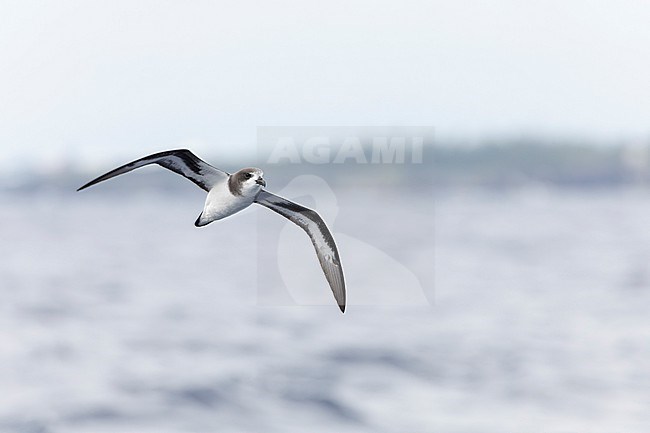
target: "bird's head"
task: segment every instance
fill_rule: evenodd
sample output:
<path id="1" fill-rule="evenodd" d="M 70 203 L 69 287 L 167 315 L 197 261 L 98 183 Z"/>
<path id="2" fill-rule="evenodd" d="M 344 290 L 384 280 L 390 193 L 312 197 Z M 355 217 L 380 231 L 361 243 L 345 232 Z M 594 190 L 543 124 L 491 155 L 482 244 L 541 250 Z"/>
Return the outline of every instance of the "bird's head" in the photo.
<path id="1" fill-rule="evenodd" d="M 243 168 L 230 176 L 229 182 L 229 189 L 234 195 L 247 196 L 256 195 L 262 188 L 266 186 L 266 183 L 264 179 L 262 170 L 258 168 Z"/>

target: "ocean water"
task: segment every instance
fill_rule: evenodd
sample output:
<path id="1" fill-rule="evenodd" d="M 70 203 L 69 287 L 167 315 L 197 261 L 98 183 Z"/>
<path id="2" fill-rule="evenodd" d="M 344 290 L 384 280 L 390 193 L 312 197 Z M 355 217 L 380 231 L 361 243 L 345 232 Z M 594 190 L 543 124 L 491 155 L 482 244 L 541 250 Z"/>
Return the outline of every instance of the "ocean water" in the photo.
<path id="1" fill-rule="evenodd" d="M 647 432 L 650 427 L 650 192 L 638 190 L 563 191 L 537 188 L 513 192 L 451 191 L 433 196 L 416 193 L 380 199 L 368 194 L 360 201 L 353 190 L 339 194 L 336 231 L 346 269 L 351 304 L 344 316 L 339 313 L 316 266 L 297 263 L 303 257 L 314 258 L 308 242 L 282 236 L 304 235 L 261 208 L 201 229 L 192 226 L 204 200 L 200 191 L 189 194 L 125 190 L 118 194 L 97 190 L 76 194 L 48 191 L 26 195 L 0 194 L 0 432 L 362 432 L 385 433 L 420 432 Z M 274 262 L 275 252 L 292 253 L 298 255 Z M 277 248 L 265 237 L 268 230 L 277 234 Z M 298 288 L 277 291 L 278 280 Z M 270 268 L 278 268 L 281 279 L 273 279 Z"/>

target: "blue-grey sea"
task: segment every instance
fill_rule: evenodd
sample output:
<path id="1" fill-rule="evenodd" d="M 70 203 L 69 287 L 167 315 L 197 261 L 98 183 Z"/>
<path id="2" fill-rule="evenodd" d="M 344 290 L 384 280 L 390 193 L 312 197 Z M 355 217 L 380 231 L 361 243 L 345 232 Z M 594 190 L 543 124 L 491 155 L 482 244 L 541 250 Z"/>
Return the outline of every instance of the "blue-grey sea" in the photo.
<path id="1" fill-rule="evenodd" d="M 650 423 L 650 191 L 638 189 L 562 190 L 537 186 L 509 191 L 455 190 L 434 194 L 412 191 L 392 196 L 337 192 L 337 204 L 327 203 L 322 210 L 333 225 L 346 269 L 350 306 L 343 316 L 336 307 L 305 235 L 262 207 L 197 230 L 192 223 L 202 208 L 203 194 L 156 190 L 89 190 L 77 193 L 54 190 L 0 194 L 0 432 L 24 433 L 139 432 L 301 433 L 306 432 L 402 433 L 649 432 Z"/>

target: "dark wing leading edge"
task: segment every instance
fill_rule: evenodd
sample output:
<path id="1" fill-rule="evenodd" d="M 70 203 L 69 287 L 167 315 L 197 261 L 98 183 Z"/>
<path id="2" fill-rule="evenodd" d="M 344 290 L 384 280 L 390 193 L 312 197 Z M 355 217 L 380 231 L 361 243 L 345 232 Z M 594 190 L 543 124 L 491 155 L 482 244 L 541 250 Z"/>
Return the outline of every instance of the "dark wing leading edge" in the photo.
<path id="1" fill-rule="evenodd" d="M 255 201 L 283 216 L 299 226 L 309 235 L 324 273 L 340 309 L 344 313 L 346 304 L 346 292 L 343 272 L 338 251 L 333 236 L 320 216 L 314 211 L 262 189 Z"/>
<path id="2" fill-rule="evenodd" d="M 203 189 L 208 191 L 216 184 L 227 179 L 228 173 L 218 169 L 203 161 L 196 156 L 190 151 L 186 149 L 180 149 L 161 152 L 144 157 L 119 167 L 95 179 L 80 187 L 77 191 L 79 191 L 103 181 L 150 164 L 157 164 L 185 177 Z"/>

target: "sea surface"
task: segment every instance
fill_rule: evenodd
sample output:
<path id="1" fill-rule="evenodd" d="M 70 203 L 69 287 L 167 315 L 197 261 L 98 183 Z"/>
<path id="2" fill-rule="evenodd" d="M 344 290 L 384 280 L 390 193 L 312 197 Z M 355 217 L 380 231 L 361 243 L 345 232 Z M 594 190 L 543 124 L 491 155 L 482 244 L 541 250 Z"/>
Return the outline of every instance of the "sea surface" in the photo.
<path id="1" fill-rule="evenodd" d="M 76 194 L 59 190 L 0 194 L 0 432 L 41 433 L 112 432 L 398 433 L 649 432 L 650 421 L 650 191 L 638 189 L 561 190 L 538 187 L 509 191 L 451 190 L 434 195 L 417 191 L 382 197 L 351 190 L 336 193 L 337 204 L 316 205 L 334 228 L 346 269 L 350 304 L 344 316 L 335 306 L 305 235 L 262 207 L 197 230 L 192 224 L 202 208 L 203 194 L 148 190 L 89 190 Z"/>

